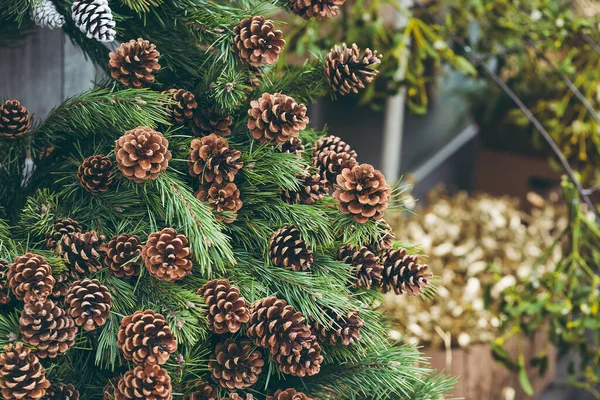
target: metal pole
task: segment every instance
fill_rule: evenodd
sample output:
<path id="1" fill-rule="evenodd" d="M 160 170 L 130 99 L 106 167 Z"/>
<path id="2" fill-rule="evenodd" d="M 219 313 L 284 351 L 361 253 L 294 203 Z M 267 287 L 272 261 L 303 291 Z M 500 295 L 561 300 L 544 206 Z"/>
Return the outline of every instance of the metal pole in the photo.
<path id="1" fill-rule="evenodd" d="M 402 87 L 397 94 L 386 99 L 383 137 L 382 156 L 382 170 L 388 182 L 396 182 L 400 177 L 400 168 L 402 144 L 404 124 L 406 88 Z M 397 11 L 394 27 L 397 29 L 403 29 L 408 23 L 408 16 L 406 11 L 412 6 L 414 0 L 399 0 L 401 9 Z M 396 74 L 396 78 L 402 81 L 405 77 L 406 65 L 408 61 L 408 50 L 400 63 L 399 68 Z"/>

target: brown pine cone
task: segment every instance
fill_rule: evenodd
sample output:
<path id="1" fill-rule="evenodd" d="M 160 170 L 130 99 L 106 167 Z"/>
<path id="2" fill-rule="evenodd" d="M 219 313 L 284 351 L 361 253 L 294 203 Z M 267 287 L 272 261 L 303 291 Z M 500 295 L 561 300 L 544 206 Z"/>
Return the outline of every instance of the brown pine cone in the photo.
<path id="1" fill-rule="evenodd" d="M 107 287 L 103 286 L 97 279 L 85 279 L 83 280 L 74 282 L 70 288 L 66 296 L 66 303 L 69 315 L 74 319 L 76 325 L 82 327 L 87 331 L 92 331 L 105 324 L 109 316 L 112 303 L 112 297 Z"/>
<path id="2" fill-rule="evenodd" d="M 217 221 L 222 221 L 226 223 L 233 223 L 237 217 L 237 211 L 241 209 L 243 203 L 240 197 L 240 192 L 235 183 L 230 182 L 224 185 L 217 183 L 213 183 L 208 186 L 202 185 L 199 190 L 195 195 L 200 201 L 208 203 L 218 214 L 215 217 Z M 220 214 L 227 211 L 229 215 Z"/>
<path id="3" fill-rule="evenodd" d="M 16 138 L 25 135 L 29 130 L 31 123 L 30 115 L 27 109 L 16 100 L 8 100 L 1 104 L 0 105 L 0 137 L 9 138 Z"/>
<path id="4" fill-rule="evenodd" d="M 346 95 L 352 93 L 358 93 L 359 89 L 365 88 L 365 83 L 370 83 L 379 72 L 375 67 L 379 64 L 381 55 L 367 48 L 362 56 L 360 50 L 355 43 L 349 49 L 345 43 L 340 47 L 336 45 L 328 54 L 324 64 L 325 75 L 333 91 L 338 92 L 342 95 Z"/>
<path id="5" fill-rule="evenodd" d="M 86 158 L 78 168 L 77 177 L 82 187 L 92 194 L 98 194 L 108 191 L 113 182 L 111 175 L 113 164 L 109 157 L 102 155 L 97 155 Z"/>
<path id="6" fill-rule="evenodd" d="M 140 274 L 142 248 L 141 239 L 136 235 L 123 233 L 117 236 L 112 237 L 108 244 L 104 260 L 105 264 L 109 267 L 109 272 L 113 275 L 120 278 L 131 278 Z"/>
<path id="7" fill-rule="evenodd" d="M 51 300 L 39 301 L 24 304 L 19 321 L 20 326 L 19 328 L 24 342 L 36 348 L 36 355 L 41 358 L 54 358 L 67 352 L 75 343 L 75 336 L 77 332 L 77 328 L 73 320 L 63 309 L 59 307 Z"/>
<path id="8" fill-rule="evenodd" d="M 197 385 L 197 387 L 193 393 L 185 397 L 185 400 L 218 400 L 218 391 L 216 387 L 203 381 L 202 381 Z"/>
<path id="9" fill-rule="evenodd" d="M 114 377 L 109 380 L 109 381 L 105 386 L 103 390 L 103 400 L 115 400 L 116 396 L 116 392 L 118 389 L 118 382 L 120 381 L 120 377 Z"/>
<path id="10" fill-rule="evenodd" d="M 264 64 L 275 64 L 286 43 L 283 39 L 283 34 L 281 30 L 275 30 L 274 23 L 272 20 L 268 20 L 261 16 L 253 16 L 243 20 L 234 28 L 233 32 L 234 36 L 233 41 L 233 52 L 243 61 L 254 67 L 258 67 Z"/>
<path id="11" fill-rule="evenodd" d="M 21 343 L 7 345 L 0 354 L 0 391 L 4 399 L 10 400 L 15 399 L 32 400 L 41 399 L 46 393 L 51 384 L 46 378 L 45 371 L 38 358 L 32 351 Z"/>
<path id="12" fill-rule="evenodd" d="M 383 267 L 380 263 L 380 258 L 365 247 L 355 248 L 349 245 L 344 245 L 339 250 L 337 259 L 354 267 L 352 272 L 354 277 L 353 282 L 354 286 L 359 287 L 363 287 L 367 290 L 377 286 L 381 283 L 382 277 Z"/>
<path id="13" fill-rule="evenodd" d="M 254 399 L 252 394 L 248 393 L 243 397 L 238 394 L 234 392 L 231 392 L 228 397 L 224 397 L 219 400 L 252 400 Z"/>
<path id="14" fill-rule="evenodd" d="M 392 230 L 391 226 L 384 220 L 380 220 L 380 229 L 381 231 L 377 240 L 369 245 L 369 249 L 375 253 L 379 254 L 386 250 L 391 250 L 393 247 L 393 243 L 395 239 L 395 235 Z"/>
<path id="15" fill-rule="evenodd" d="M 182 89 L 170 89 L 161 93 L 163 94 L 170 94 L 172 99 L 176 104 L 169 104 L 166 106 L 169 122 L 175 125 L 183 125 L 192 121 L 198 105 L 195 96 L 192 92 Z"/>
<path id="16" fill-rule="evenodd" d="M 314 174 L 307 172 L 300 185 L 301 187 L 299 192 L 291 191 L 286 189 L 282 194 L 282 200 L 288 204 L 302 204 L 311 205 L 324 197 L 327 193 L 326 185 L 318 173 Z"/>
<path id="17" fill-rule="evenodd" d="M 10 266 L 8 262 L 0 258 L 0 305 L 8 304 L 10 300 L 10 287 L 8 283 L 8 279 L 7 275 L 8 275 L 9 266 Z"/>
<path id="18" fill-rule="evenodd" d="M 300 157 L 305 150 L 302 140 L 298 137 L 291 137 L 285 142 L 280 145 L 282 152 L 290 154 L 294 154 L 299 157 Z"/>
<path id="19" fill-rule="evenodd" d="M 204 108 L 196 111 L 192 120 L 189 125 L 193 133 L 197 136 L 205 137 L 213 133 L 220 137 L 228 137 L 232 134 L 230 127 L 233 123 L 232 118 L 228 115 L 222 115 L 213 110 L 208 108 Z"/>
<path id="20" fill-rule="evenodd" d="M 115 79 L 119 80 L 122 84 L 128 87 L 139 88 L 150 86 L 155 81 L 154 72 L 159 70 L 160 66 L 158 60 L 160 53 L 156 50 L 156 46 L 148 41 L 139 38 L 121 44 L 119 48 L 109 54 L 109 65 L 111 69 L 111 76 Z"/>
<path id="21" fill-rule="evenodd" d="M 46 392 L 46 393 L 42 398 L 42 400 L 79 400 L 80 395 L 77 389 L 71 384 L 58 383 L 56 384 L 52 384 L 50 388 Z"/>
<path id="22" fill-rule="evenodd" d="M 321 348 L 313 335 L 309 341 L 310 347 L 304 347 L 298 351 L 291 352 L 288 356 L 281 353 L 272 356 L 273 361 L 278 364 L 280 371 L 286 374 L 298 377 L 312 376 L 318 374 L 324 358 L 321 354 Z"/>
<path id="23" fill-rule="evenodd" d="M 48 262 L 41 256 L 33 253 L 29 253 L 17 257 L 8 269 L 7 277 L 8 285 L 17 299 L 28 302 L 44 300 L 51 295 L 55 283 L 55 279 L 52 275 L 52 269 Z"/>
<path id="24" fill-rule="evenodd" d="M 145 265 L 150 274 L 157 279 L 172 282 L 180 280 L 191 273 L 192 265 L 192 257 L 188 238 L 171 228 L 164 228 L 162 231 L 150 234 L 145 245 L 142 250 L 142 258 Z"/>
<path id="25" fill-rule="evenodd" d="M 171 153 L 168 149 L 168 141 L 161 133 L 146 126 L 141 126 L 129 131 L 128 131 L 116 141 L 116 145 L 114 151 L 118 167 L 126 178 L 137 183 L 142 183 L 147 180 L 156 180 L 159 174 L 167 169 L 169 161 L 171 158 Z"/>
<path id="26" fill-rule="evenodd" d="M 428 264 L 418 264 L 418 255 L 408 255 L 406 249 L 401 248 L 396 250 L 389 250 L 385 252 L 382 257 L 383 266 L 382 287 L 384 293 L 392 291 L 399 295 L 405 292 L 409 295 L 418 295 L 424 292 L 425 288 L 430 284 L 433 274 L 428 271 Z"/>
<path id="27" fill-rule="evenodd" d="M 303 104 L 297 104 L 293 98 L 280 93 L 272 94 L 265 93 L 257 100 L 252 100 L 248 112 L 249 116 L 247 126 L 251 133 L 253 138 L 261 142 L 276 145 L 282 145 L 294 137 L 298 137 L 300 131 L 304 130 L 309 122 L 307 114 L 307 107 Z"/>
<path id="28" fill-rule="evenodd" d="M 347 346 L 358 342 L 361 338 L 360 329 L 364 325 L 364 321 L 359 316 L 359 311 L 349 311 L 345 316 L 337 315 L 331 310 L 327 310 L 325 313 L 331 322 L 327 325 L 323 325 L 317 322 L 312 323 L 312 327 L 313 331 L 318 341 L 324 343 L 328 342 L 334 345 L 339 344 Z"/>
<path id="29" fill-rule="evenodd" d="M 99 235 L 94 231 L 84 233 L 76 232 L 65 235 L 59 243 L 56 252 L 62 256 L 69 270 L 71 276 L 76 279 L 88 276 L 100 270 L 103 266 L 101 262 L 106 249 L 104 242 L 105 236 Z"/>
<path id="30" fill-rule="evenodd" d="M 339 7 L 345 3 L 345 0 L 289 0 L 289 4 L 292 11 L 295 14 L 302 17 L 307 20 L 313 17 L 319 21 L 325 18 L 332 18 L 338 14 Z"/>
<path id="31" fill-rule="evenodd" d="M 235 286 L 231 285 L 226 279 L 210 280 L 200 288 L 197 292 L 199 296 L 203 297 L 208 310 L 206 315 L 208 320 L 210 330 L 216 334 L 235 333 L 239 331 L 242 324 L 249 322 L 249 311 L 245 298 L 241 297 L 239 289 Z"/>
<path id="32" fill-rule="evenodd" d="M 251 342 L 247 341 L 243 341 L 237 342 L 230 338 L 223 343 L 217 344 L 208 364 L 213 380 L 221 385 L 221 387 L 231 390 L 245 389 L 256 383 L 264 365 L 262 356 L 259 350 L 255 350 Z"/>
<path id="33" fill-rule="evenodd" d="M 383 218 L 383 212 L 387 209 L 391 196 L 391 191 L 382 173 L 369 164 L 361 164 L 349 169 L 344 169 L 337 177 L 337 185 L 333 195 L 334 199 L 338 202 L 338 206 L 340 211 L 345 214 L 351 214 L 356 222 L 365 223 L 369 220 L 378 220 Z"/>
<path id="34" fill-rule="evenodd" d="M 320 153 L 322 152 L 333 151 L 337 153 L 348 153 L 352 157 L 356 159 L 358 158 L 357 153 L 345 142 L 340 138 L 334 135 L 330 135 L 319 139 L 313 144 L 313 155 L 314 159 L 320 158 Z"/>
<path id="35" fill-rule="evenodd" d="M 163 315 L 157 313 L 151 310 L 137 311 L 133 314 L 123 318 L 118 332 L 117 341 L 117 346 L 123 353 L 126 360 L 131 360 L 137 364 L 162 364 L 166 363 L 170 355 L 177 350 L 177 342 L 170 329 Z"/>
<path id="36" fill-rule="evenodd" d="M 190 175 L 200 177 L 202 183 L 210 183 L 215 182 L 221 184 L 224 182 L 233 182 L 235 176 L 244 164 L 240 161 L 241 153 L 239 150 L 231 149 L 227 140 L 214 134 L 198 139 L 192 140 L 188 161 Z"/>
<path id="37" fill-rule="evenodd" d="M 145 364 L 136 366 L 133 370 L 127 371 L 118 383 L 118 387 L 115 393 L 115 400 L 143 399 L 144 400 L 172 400 L 172 390 L 171 379 L 167 371 L 158 365 Z"/>
<path id="38" fill-rule="evenodd" d="M 50 249 L 54 249 L 61 240 L 64 235 L 71 233 L 78 232 L 82 231 L 81 225 L 76 220 L 69 218 L 57 218 L 54 224 L 53 231 L 46 233 L 46 240 L 45 245 Z"/>
<path id="39" fill-rule="evenodd" d="M 307 248 L 306 243 L 302 239 L 299 230 L 292 226 L 284 226 L 274 233 L 271 237 L 269 247 L 270 258 L 273 265 L 280 267 L 287 268 L 297 271 L 304 271 L 310 268 L 313 261 L 313 255 L 311 250 Z"/>
<path id="40" fill-rule="evenodd" d="M 316 398 L 312 398 L 301 392 L 297 392 L 294 388 L 290 388 L 285 390 L 277 390 L 273 396 L 267 396 L 265 400 L 319 400 Z"/>
<path id="41" fill-rule="evenodd" d="M 288 305 L 286 301 L 273 296 L 255 301 L 250 308 L 250 317 L 246 327 L 246 334 L 248 338 L 252 339 L 255 345 L 269 350 L 272 355 L 279 354 L 287 356 L 293 353 L 298 353 L 304 348 L 309 348 L 314 340 L 314 336 L 311 331 L 307 323 L 306 319 L 301 312 L 295 312 L 292 306 Z"/>
<path id="42" fill-rule="evenodd" d="M 318 156 L 314 160 L 314 165 L 318 168 L 322 178 L 326 182 L 329 189 L 333 189 L 337 179 L 337 176 L 346 168 L 352 168 L 358 164 L 355 158 L 348 153 L 344 152 L 338 153 L 332 150 L 318 152 Z"/>
<path id="43" fill-rule="evenodd" d="M 58 302 L 62 302 L 62 298 L 67 294 L 70 285 L 69 280 L 69 275 L 68 271 L 54 276 L 55 280 L 55 284 L 52 293 L 51 297 Z"/>

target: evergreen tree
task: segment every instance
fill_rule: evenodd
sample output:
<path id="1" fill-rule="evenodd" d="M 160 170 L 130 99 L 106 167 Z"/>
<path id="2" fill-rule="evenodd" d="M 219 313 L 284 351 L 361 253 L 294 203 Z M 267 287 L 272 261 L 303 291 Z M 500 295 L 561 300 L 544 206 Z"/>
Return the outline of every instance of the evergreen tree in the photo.
<path id="1" fill-rule="evenodd" d="M 379 60 L 377 52 L 345 45 L 276 74 L 271 70 L 286 42 L 272 20 L 261 16 L 280 6 L 307 17 L 333 18 L 338 3 L 265 3 L 245 0 L 222 3 L 197 0 L 7 0 L 0 7 L 0 20 L 26 31 L 33 22 L 58 20 L 69 37 L 112 78 L 62 103 L 42 120 L 32 120 L 24 104 L 10 100 L 0 105 L 0 196 L 3 218 L 0 229 L 0 348 L 0 390 L 5 399 L 29 398 L 140 399 L 296 399 L 319 398 L 360 399 L 434 399 L 451 389 L 454 379 L 434 373 L 414 346 L 389 341 L 384 317 L 377 309 L 383 291 L 426 296 L 432 294 L 431 273 L 394 238 L 382 216 L 388 206 L 402 208 L 402 189 L 388 186 L 383 176 L 340 139 L 309 128 L 305 104 L 323 95 L 359 90 L 371 80 Z M 104 44 L 115 39 L 121 44 L 110 49 Z"/>

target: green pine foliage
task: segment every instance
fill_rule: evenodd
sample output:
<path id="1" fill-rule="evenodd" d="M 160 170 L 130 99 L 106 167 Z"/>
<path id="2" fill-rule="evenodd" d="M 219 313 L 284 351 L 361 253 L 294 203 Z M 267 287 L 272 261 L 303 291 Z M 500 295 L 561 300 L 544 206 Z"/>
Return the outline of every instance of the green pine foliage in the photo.
<path id="1" fill-rule="evenodd" d="M 309 128 L 299 133 L 306 151 L 299 157 L 253 139 L 247 127 L 249 103 L 265 92 L 287 94 L 300 103 L 310 103 L 329 92 L 320 57 L 278 73 L 266 66 L 252 70 L 232 53 L 233 28 L 241 19 L 281 5 L 247 0 L 224 4 L 201 0 L 110 0 L 120 42 L 143 37 L 156 45 L 162 56 L 155 83 L 144 89 L 131 89 L 110 81 L 99 82 L 95 88 L 66 100 L 43 119 L 36 119 L 24 137 L 0 140 L 0 200 L 3 207 L 0 223 L 0 258 L 11 260 L 30 251 L 41 255 L 51 264 L 55 279 L 71 272 L 65 250 L 48 248 L 46 242 L 58 218 L 78 220 L 83 232 L 97 231 L 105 245 L 112 237 L 125 233 L 139 236 L 144 243 L 150 234 L 171 227 L 188 238 L 192 257 L 192 273 L 175 283 L 158 279 L 142 264 L 139 276 L 119 277 L 106 264 L 104 247 L 99 249 L 102 268 L 87 277 L 98 279 L 112 294 L 110 314 L 102 326 L 89 332 L 79 328 L 74 346 L 64 355 L 43 361 L 49 381 L 75 384 L 83 399 L 102 399 L 105 384 L 135 367 L 133 363 L 124 359 L 116 341 L 122 319 L 138 310 L 153 310 L 163 315 L 178 342 L 178 349 L 163 366 L 171 376 L 174 399 L 188 399 L 201 381 L 211 382 L 209 363 L 216 343 L 225 337 L 244 338 L 246 327 L 231 335 L 215 335 L 210 329 L 205 300 L 196 293 L 209 279 L 226 279 L 238 288 L 248 304 L 272 295 L 284 299 L 311 324 L 332 325 L 331 315 L 357 311 L 364 322 L 359 342 L 349 345 L 322 343 L 323 362 L 319 374 L 301 378 L 283 374 L 264 348 L 260 350 L 266 363 L 256 383 L 240 393 L 250 393 L 260 400 L 278 389 L 295 388 L 314 398 L 351 399 L 437 399 L 453 387 L 455 379 L 434 373 L 416 347 L 388 341 L 385 317 L 376 309 L 383 299 L 379 290 L 353 287 L 354 267 L 336 259 L 341 245 L 370 246 L 386 235 L 383 220 L 370 220 L 362 224 L 341 213 L 335 200 L 328 195 L 312 204 L 287 204 L 282 198 L 282 192 L 303 190 L 302 174 L 307 170 L 314 172 L 312 145 L 324 133 Z M 243 166 L 234 178 L 243 204 L 237 213 L 216 210 L 195 196 L 201 182 L 189 173 L 188 157 L 194 133 L 188 126 L 171 125 L 169 107 L 176 106 L 170 95 L 160 93 L 168 88 L 183 88 L 195 94 L 199 109 L 211 109 L 231 117 L 229 147 L 240 151 Z M 114 142 L 127 131 L 144 125 L 164 134 L 173 158 L 155 180 L 136 183 L 126 178 L 117 167 Z M 314 256 L 311 267 L 305 272 L 274 266 L 269 255 L 270 235 L 286 224 L 294 226 Z M 109 189 L 93 194 L 84 188 L 77 174 L 85 158 L 102 154 L 114 162 Z M 73 24 L 69 10 L 72 1 L 56 0 L 55 4 L 67 20 L 64 30 L 96 64 L 108 70 L 108 47 L 84 36 Z M 22 339 L 18 319 L 24 304 L 15 299 L 0 308 L 0 347 Z M 5 0 L 0 10 L 0 18 L 23 24 L 35 1 Z M 402 188 L 393 189 L 391 207 L 402 207 Z M 258 86 L 249 82 L 258 75 Z M 222 398 L 229 393 L 220 388 Z M 128 262 L 142 262 L 139 257 Z"/>

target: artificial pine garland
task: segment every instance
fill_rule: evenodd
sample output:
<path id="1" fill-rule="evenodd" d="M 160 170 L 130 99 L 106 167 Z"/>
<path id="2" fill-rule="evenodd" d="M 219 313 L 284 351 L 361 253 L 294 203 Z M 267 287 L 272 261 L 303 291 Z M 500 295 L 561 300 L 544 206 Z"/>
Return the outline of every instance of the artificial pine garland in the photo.
<path id="1" fill-rule="evenodd" d="M 0 256 L 8 265 L 0 269 L 0 389 L 5 399 L 58 395 L 91 399 L 435 399 L 452 387 L 452 379 L 415 365 L 424 362 L 415 347 L 389 342 L 382 315 L 374 310 L 384 290 L 414 295 L 429 291 L 430 274 L 403 249 L 392 250 L 390 227 L 382 220 L 384 209 L 400 204 L 399 191 L 389 186 L 381 173 L 368 164 L 359 164 L 359 154 L 338 138 L 308 127 L 307 104 L 329 92 L 357 91 L 376 74 L 377 53 L 369 50 L 358 64 L 358 49 L 343 47 L 327 60 L 318 58 L 283 74 L 265 67 L 277 61 L 286 43 L 274 22 L 249 10 L 211 2 L 142 0 L 110 2 L 80 0 L 73 4 L 75 21 L 68 21 L 66 32 L 114 79 L 68 100 L 32 126 L 26 111 L 18 102 L 7 103 L 0 144 L 3 219 L 0 220 Z M 123 44 L 112 53 L 85 37 L 107 40 L 114 34 Z M 342 2 L 327 10 L 323 3 L 297 13 L 334 16 Z M 25 185 L 22 185 L 23 159 L 27 153 L 37 166 Z M 102 26 L 94 25 L 88 7 L 100 6 Z M 30 373 L 13 370 L 17 358 L 29 364 Z M 64 3 L 55 2 L 58 11 L 69 18 Z M 115 32 L 111 21 L 126 21 Z M 84 36 L 69 23 L 85 30 Z"/>

